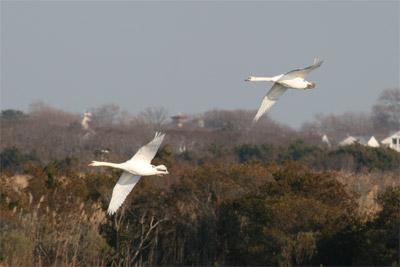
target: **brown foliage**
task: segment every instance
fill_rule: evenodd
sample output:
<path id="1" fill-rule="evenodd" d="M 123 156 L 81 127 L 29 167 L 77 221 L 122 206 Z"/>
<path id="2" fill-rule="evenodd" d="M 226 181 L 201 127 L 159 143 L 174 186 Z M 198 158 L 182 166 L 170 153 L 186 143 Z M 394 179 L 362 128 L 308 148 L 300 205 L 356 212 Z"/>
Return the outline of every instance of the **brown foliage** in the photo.
<path id="1" fill-rule="evenodd" d="M 1 172 L 0 226 L 2 231 L 0 263 L 4 265 L 115 265 L 264 265 L 351 264 L 355 254 L 348 248 L 356 246 L 367 218 L 358 216 L 357 211 L 362 213 L 376 202 L 372 199 L 389 185 L 396 184 L 395 173 L 371 171 L 362 173 L 315 171 L 326 169 L 327 162 L 340 167 L 355 164 L 339 153 L 333 159 L 340 160 L 340 165 L 327 156 L 337 152 L 310 145 L 318 136 L 316 132 L 298 132 L 277 123 L 265 116 L 256 124 L 250 125 L 254 113 L 241 110 L 229 111 L 213 110 L 190 121 L 181 128 L 166 124 L 163 110 L 148 109 L 137 117 L 120 110 L 118 106 L 108 105 L 95 109 L 90 134 L 72 124 L 80 121 L 79 116 L 54 109 L 38 103 L 24 120 L 2 121 L 1 133 L 2 137 L 1 148 L 15 146 L 25 154 L 34 155 L 43 163 L 30 161 L 22 174 L 5 170 Z M 113 187 L 122 171 L 108 168 L 89 169 L 85 166 L 91 160 L 121 162 L 130 158 L 138 148 L 150 140 L 156 129 L 167 132 L 165 140 L 153 162 L 167 165 L 171 174 L 165 177 L 143 177 L 126 200 L 115 216 L 106 216 L 106 211 Z M 337 117 L 321 118 L 321 128 L 338 127 L 343 132 L 349 130 L 358 119 L 362 119 L 356 127 L 368 129 L 364 114 L 347 114 L 348 119 Z M 358 210 L 353 192 L 360 194 Z M 381 222 L 394 214 L 379 216 Z M 204 120 L 204 128 L 194 121 Z M 272 160 L 295 159 L 278 163 Z M 361 149 L 355 148 L 354 152 L 363 155 Z M 306 166 L 303 162 L 308 162 L 312 168 Z M 332 253 L 328 248 L 336 246 Z M 367 214 L 372 216 L 377 209 Z M 300 137 L 308 143 L 296 139 Z"/>

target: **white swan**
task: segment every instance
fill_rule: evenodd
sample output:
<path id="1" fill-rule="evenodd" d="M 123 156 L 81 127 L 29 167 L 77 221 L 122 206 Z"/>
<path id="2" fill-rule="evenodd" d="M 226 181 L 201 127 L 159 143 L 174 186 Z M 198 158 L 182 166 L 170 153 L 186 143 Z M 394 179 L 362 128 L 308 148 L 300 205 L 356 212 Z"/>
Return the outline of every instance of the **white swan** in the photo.
<path id="1" fill-rule="evenodd" d="M 166 166 L 162 165 L 156 166 L 150 164 L 160 146 L 163 141 L 165 134 L 156 133 L 154 139 L 146 145 L 140 148 L 134 156 L 128 161 L 121 163 L 114 163 L 93 161 L 87 166 L 107 166 L 124 170 L 113 190 L 112 197 L 108 208 L 107 213 L 113 215 L 122 204 L 128 195 L 139 180 L 141 176 L 145 176 L 156 175 L 160 176 L 168 173 Z"/>
<path id="2" fill-rule="evenodd" d="M 309 82 L 304 79 L 308 73 L 317 68 L 324 62 L 319 59 L 315 59 L 313 65 L 302 69 L 298 69 L 282 74 L 272 77 L 255 77 L 251 76 L 244 80 L 247 81 L 267 81 L 275 83 L 263 99 L 260 107 L 254 119 L 254 123 L 269 109 L 288 88 L 299 89 L 306 89 L 315 88 L 316 84 L 313 82 Z"/>

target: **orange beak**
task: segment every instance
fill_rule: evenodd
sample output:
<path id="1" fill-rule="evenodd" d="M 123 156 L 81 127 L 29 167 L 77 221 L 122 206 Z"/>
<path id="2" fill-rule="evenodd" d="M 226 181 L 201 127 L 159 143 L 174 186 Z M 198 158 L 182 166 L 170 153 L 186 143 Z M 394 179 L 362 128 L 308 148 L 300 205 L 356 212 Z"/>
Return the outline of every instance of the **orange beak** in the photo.
<path id="1" fill-rule="evenodd" d="M 88 166 L 93 166 L 93 163 L 89 163 L 91 164 L 88 164 Z"/>

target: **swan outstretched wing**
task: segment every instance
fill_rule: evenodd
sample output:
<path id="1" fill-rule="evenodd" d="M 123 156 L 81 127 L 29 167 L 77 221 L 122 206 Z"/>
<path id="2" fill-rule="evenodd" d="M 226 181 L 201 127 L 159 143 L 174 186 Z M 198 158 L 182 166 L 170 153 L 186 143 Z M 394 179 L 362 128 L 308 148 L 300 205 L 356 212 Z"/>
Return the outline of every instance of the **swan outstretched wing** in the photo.
<path id="1" fill-rule="evenodd" d="M 137 176 L 125 171 L 124 171 L 120 177 L 117 183 L 113 188 L 112 197 L 108 208 L 107 213 L 111 215 L 115 213 L 120 206 L 122 205 L 129 193 L 130 193 L 141 177 L 142 176 Z"/>
<path id="2" fill-rule="evenodd" d="M 137 152 L 131 159 L 131 161 L 141 161 L 149 164 L 156 154 L 159 148 L 163 141 L 165 134 L 160 133 L 156 133 L 154 139 L 150 142 L 144 146 L 140 148 Z"/>
<path id="3" fill-rule="evenodd" d="M 283 86 L 277 83 L 276 82 L 265 96 L 257 113 L 255 116 L 254 121 L 255 122 L 275 103 L 278 99 L 287 89 L 288 88 Z"/>
<path id="4" fill-rule="evenodd" d="M 287 75 L 295 77 L 299 77 L 304 79 L 308 73 L 317 68 L 321 66 L 323 62 L 323 60 L 316 58 L 314 61 L 313 65 L 310 66 L 302 69 L 297 69 L 286 73 L 283 75 Z"/>

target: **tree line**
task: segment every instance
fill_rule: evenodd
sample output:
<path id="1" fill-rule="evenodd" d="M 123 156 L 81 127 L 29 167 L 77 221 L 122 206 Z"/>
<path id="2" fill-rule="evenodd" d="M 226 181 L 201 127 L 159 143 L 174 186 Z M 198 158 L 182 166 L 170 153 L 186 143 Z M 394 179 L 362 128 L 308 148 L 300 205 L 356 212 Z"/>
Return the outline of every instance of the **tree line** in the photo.
<path id="1" fill-rule="evenodd" d="M 117 170 L 107 168 L 101 171 L 81 173 L 74 168 L 81 162 L 68 158 L 44 164 L 30 162 L 19 176 L 2 169 L 0 209 L 1 215 L 0 262 L 5 265 L 109 265 L 113 266 L 150 265 L 253 265 L 280 265 L 284 266 L 301 265 L 367 265 L 398 266 L 400 187 L 387 187 L 377 199 L 382 208 L 375 216 L 364 217 L 357 213 L 357 195 L 350 193 L 336 177 L 337 173 L 328 171 L 314 171 L 301 162 L 288 160 L 278 163 L 274 161 L 251 161 L 243 163 L 206 163 L 196 168 L 171 164 L 169 168 L 171 175 L 168 179 L 152 177 L 142 178 L 116 215 L 106 216 L 105 211 L 109 202 L 112 188 L 121 173 Z M 163 160 L 159 154 L 155 160 Z"/>
<path id="2" fill-rule="evenodd" d="M 261 162 L 290 160 L 304 162 L 309 166 L 317 170 L 331 170 L 338 171 L 343 170 L 355 172 L 376 170 L 389 171 L 398 170 L 400 159 L 400 154 L 389 148 L 373 148 L 357 144 L 341 147 L 334 150 L 315 145 L 306 144 L 302 139 L 298 139 L 286 146 L 275 145 L 268 143 L 259 145 L 249 144 L 236 145 L 231 148 L 223 145 L 219 145 L 212 143 L 199 150 L 187 150 L 175 152 L 168 144 L 161 147 L 159 153 L 167 163 L 175 162 L 181 164 L 189 164 L 193 166 L 200 166 L 207 163 L 217 162 L 224 163 L 232 163 L 236 162 L 243 163 L 254 161 L 263 161 Z M 0 168 L 15 171 L 21 171 L 28 162 L 42 162 L 40 157 L 35 149 L 30 153 L 24 153 L 15 146 L 11 147 L 6 147 L 0 155 Z M 96 149 L 93 153 L 88 153 L 87 157 L 91 154 L 93 159 L 100 160 L 109 158 L 108 153 L 104 154 Z M 73 155 L 65 157 L 71 162 L 78 162 L 78 157 Z M 122 162 L 122 158 L 112 154 L 111 157 L 120 159 Z"/>
<path id="3" fill-rule="evenodd" d="M 385 175 L 395 177 L 399 167 L 399 153 L 387 148 L 373 148 L 357 145 L 342 147 L 327 147 L 322 143 L 320 134 L 329 129 L 338 136 L 352 128 L 351 117 L 357 122 L 358 114 L 320 116 L 299 131 L 275 122 L 266 115 L 255 125 L 250 125 L 255 112 L 240 110 L 229 111 L 213 110 L 191 117 L 180 127 L 167 120 L 166 111 L 161 108 L 149 108 L 136 115 L 129 114 L 115 105 L 106 105 L 92 110 L 93 115 L 88 131 L 81 127 L 82 116 L 56 109 L 39 102 L 32 105 L 29 114 L 16 110 L 1 111 L 0 178 L 0 263 L 7 266 L 36 265 L 94 265 L 98 266 L 189 265 L 356 265 L 397 266 L 399 255 L 400 188 L 398 183 L 385 179 Z M 163 177 L 147 177 L 140 180 L 116 215 L 108 217 L 105 212 L 111 197 L 112 189 L 121 174 L 118 170 L 108 168 L 90 169 L 86 165 L 92 160 L 121 162 L 131 157 L 139 147 L 149 141 L 156 130 L 168 133 L 163 144 L 152 163 L 167 165 L 170 175 Z M 381 120 L 358 120 L 363 123 L 374 123 L 374 127 L 357 124 L 358 134 L 368 134 L 372 128 L 382 133 L 390 131 L 395 120 L 398 90 L 384 90 L 373 109 L 374 119 L 380 116 Z M 360 195 L 349 189 L 359 187 L 345 175 L 359 174 L 359 183 L 368 184 L 371 179 L 379 185 L 379 193 L 375 199 L 380 207 L 376 213 L 360 214 Z"/>

